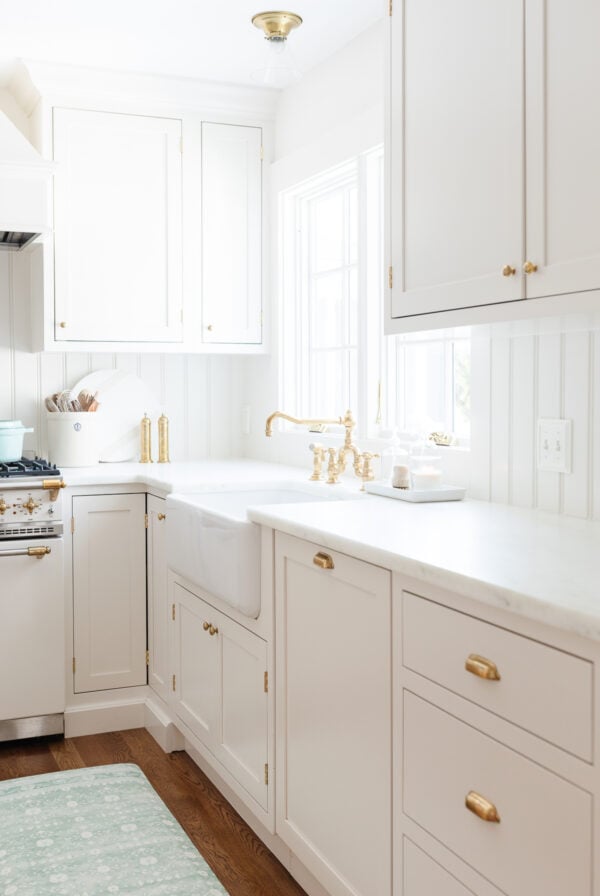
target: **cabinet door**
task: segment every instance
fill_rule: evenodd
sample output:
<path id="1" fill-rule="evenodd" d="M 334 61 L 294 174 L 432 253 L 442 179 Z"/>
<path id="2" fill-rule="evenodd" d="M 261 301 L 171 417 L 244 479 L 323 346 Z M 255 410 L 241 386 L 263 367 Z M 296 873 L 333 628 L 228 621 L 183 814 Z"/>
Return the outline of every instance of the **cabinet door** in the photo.
<path id="1" fill-rule="evenodd" d="M 149 495 L 147 501 L 148 524 L 147 547 L 148 617 L 148 637 L 149 659 L 148 682 L 155 692 L 166 701 L 168 695 L 168 678 L 169 674 L 168 651 L 169 613 L 167 585 L 166 534 L 165 500 Z"/>
<path id="2" fill-rule="evenodd" d="M 262 128 L 210 123 L 202 123 L 202 311 L 203 341 L 209 343 L 261 343 L 262 331 L 262 167 L 261 154 Z"/>
<path id="3" fill-rule="evenodd" d="M 268 697 L 266 688 L 267 646 L 263 640 L 215 609 L 208 603 L 174 582 L 172 612 L 175 679 L 172 683 L 176 713 L 192 732 L 222 764 L 243 789 L 242 798 L 248 794 L 268 812 Z"/>
<path id="4" fill-rule="evenodd" d="M 527 298 L 600 288 L 600 228 L 598 224 L 598 210 L 600 206 L 600 122 L 597 111 L 600 88 L 600 54 L 597 49 L 600 30 L 600 4 L 595 0 L 527 0 L 527 257 L 539 268 L 527 277 Z"/>
<path id="5" fill-rule="evenodd" d="M 321 549 L 316 545 L 276 533 L 276 697 L 277 741 L 276 832 L 332 896 L 389 896 L 391 889 L 391 603 L 389 571 L 329 551 L 334 567 L 326 570 L 314 564 L 315 556 Z"/>
<path id="6" fill-rule="evenodd" d="M 173 666 L 175 670 L 172 682 L 173 698 L 176 714 L 210 750 L 218 740 L 219 671 L 218 642 L 215 636 L 210 636 L 208 629 L 211 619 L 212 607 L 176 583 L 173 587 L 172 621 L 173 625 Z"/>
<path id="7" fill-rule="evenodd" d="M 182 333 L 181 160 L 181 120 L 56 108 L 54 112 L 54 157 L 58 164 L 55 179 L 55 339 L 68 341 L 119 342 L 180 341 Z"/>
<path id="8" fill-rule="evenodd" d="M 524 0 L 454 0 L 400 0 L 391 15 L 389 164 L 390 168 L 390 231 L 392 271 L 391 314 L 393 318 L 523 299 L 521 266 L 524 240 L 524 133 Z M 515 269 L 516 274 L 503 275 L 504 266 Z"/>
<path id="9" fill-rule="evenodd" d="M 145 496 L 138 494 L 73 497 L 73 540 L 74 657 L 75 661 L 74 689 L 76 693 L 146 684 L 146 557 Z"/>

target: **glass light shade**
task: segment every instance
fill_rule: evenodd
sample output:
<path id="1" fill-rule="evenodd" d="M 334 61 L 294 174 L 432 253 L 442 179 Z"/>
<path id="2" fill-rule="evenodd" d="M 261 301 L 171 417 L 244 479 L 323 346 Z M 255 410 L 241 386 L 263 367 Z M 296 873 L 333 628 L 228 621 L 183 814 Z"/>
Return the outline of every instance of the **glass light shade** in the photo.
<path id="1" fill-rule="evenodd" d="M 297 67 L 292 53 L 287 44 L 287 39 L 266 38 L 267 48 L 267 56 L 264 67 L 258 69 L 251 73 L 251 78 L 256 82 L 264 86 L 282 89 L 297 83 L 301 77 L 301 73 Z"/>

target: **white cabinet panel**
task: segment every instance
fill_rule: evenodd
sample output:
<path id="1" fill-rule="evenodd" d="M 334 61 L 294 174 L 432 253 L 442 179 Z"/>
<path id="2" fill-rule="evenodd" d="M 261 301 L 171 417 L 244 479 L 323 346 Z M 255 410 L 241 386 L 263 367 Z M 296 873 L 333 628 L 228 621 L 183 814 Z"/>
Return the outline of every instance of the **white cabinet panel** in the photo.
<path id="1" fill-rule="evenodd" d="M 391 889 L 391 604 L 390 572 L 333 552 L 334 569 L 319 569 L 313 562 L 318 546 L 276 533 L 276 569 L 277 783 L 276 832 L 332 896 L 389 896 Z"/>
<path id="2" fill-rule="evenodd" d="M 408 816 L 505 893 L 515 896 L 530 896 L 535 893 L 551 896 L 590 896 L 592 876 L 592 796 L 588 793 L 411 693 L 404 691 L 404 712 L 403 809 Z M 484 820 L 467 809 L 465 802 L 469 792 L 476 792 L 496 807 L 500 824 Z"/>
<path id="3" fill-rule="evenodd" d="M 262 234 L 262 167 L 261 154 L 262 128 L 203 122 L 202 127 L 202 273 L 203 341 L 207 343 L 260 343 L 262 330 Z"/>
<path id="4" fill-rule="evenodd" d="M 391 127 L 389 138 L 391 185 L 391 263 L 393 267 L 392 318 L 522 299 L 521 267 L 524 223 L 523 140 L 524 91 L 523 0 L 455 0 L 403 0 L 395 5 L 391 25 L 390 77 L 391 81 Z M 502 276 L 505 264 L 517 269 L 513 276 Z"/>
<path id="5" fill-rule="evenodd" d="M 172 683 L 175 712 L 194 734 L 220 762 L 240 785 L 264 810 L 268 811 L 268 784 L 266 770 L 268 763 L 268 697 L 265 687 L 265 674 L 267 670 L 267 645 L 263 640 L 215 609 L 208 603 L 174 582 L 172 596 L 172 640 L 175 677 Z"/>
<path id="6" fill-rule="evenodd" d="M 431 858 L 408 839 L 403 838 L 403 885 L 402 896 L 473 896 L 472 891 L 467 889 Z"/>
<path id="7" fill-rule="evenodd" d="M 146 557 L 145 496 L 137 494 L 117 495 L 77 496 L 73 498 L 73 568 L 75 693 L 146 684 Z"/>
<path id="8" fill-rule="evenodd" d="M 539 269 L 527 277 L 527 297 L 531 298 L 600 288 L 600 228 L 597 223 L 600 204 L 600 121 L 596 112 L 600 92 L 600 55 L 598 51 L 598 36 L 600 32 L 600 5 L 593 0 L 527 0 L 527 256 Z"/>
<path id="9" fill-rule="evenodd" d="M 118 342 L 168 342 L 181 340 L 182 276 L 181 213 L 181 120 L 56 108 L 54 112 L 54 158 L 58 164 L 55 179 L 55 339 L 61 341 Z"/>
<path id="10" fill-rule="evenodd" d="M 147 545 L 148 626 L 149 667 L 148 674 L 149 684 L 157 694 L 166 700 L 168 696 L 168 680 L 169 674 L 168 643 L 169 607 L 168 601 L 167 578 L 165 500 L 149 495 L 147 499 L 148 526 Z"/>

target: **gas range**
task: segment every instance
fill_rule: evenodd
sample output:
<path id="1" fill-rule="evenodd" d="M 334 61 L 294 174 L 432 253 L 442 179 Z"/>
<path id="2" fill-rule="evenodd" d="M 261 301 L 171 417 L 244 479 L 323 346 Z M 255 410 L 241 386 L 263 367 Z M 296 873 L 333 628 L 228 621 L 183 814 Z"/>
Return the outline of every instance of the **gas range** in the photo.
<path id="1" fill-rule="evenodd" d="M 45 538 L 62 536 L 63 530 L 60 493 L 65 484 L 58 469 L 44 460 L 37 458 L 33 460 L 23 458 L 19 462 L 0 463 L 0 540 L 16 538 Z"/>

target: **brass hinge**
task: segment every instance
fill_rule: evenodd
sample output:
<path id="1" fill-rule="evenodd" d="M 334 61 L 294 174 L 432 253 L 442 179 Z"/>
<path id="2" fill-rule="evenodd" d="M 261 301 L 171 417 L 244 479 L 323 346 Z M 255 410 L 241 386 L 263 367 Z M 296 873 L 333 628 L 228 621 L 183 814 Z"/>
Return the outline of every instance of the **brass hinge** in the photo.
<path id="1" fill-rule="evenodd" d="M 71 533 L 73 534 L 75 530 L 75 518 L 73 517 L 71 517 Z"/>
<path id="2" fill-rule="evenodd" d="M 149 516 L 146 512 L 144 515 L 144 521 L 145 529 L 148 529 L 149 525 Z"/>
<path id="3" fill-rule="evenodd" d="M 176 616 L 176 612 L 175 605 L 173 602 L 172 607 L 172 620 L 175 621 Z"/>
<path id="4" fill-rule="evenodd" d="M 268 671 L 264 671 L 264 692 L 268 694 L 269 684 L 269 676 Z"/>
<path id="5" fill-rule="evenodd" d="M 146 666 L 149 666 L 150 658 L 150 654 L 149 650 L 146 650 L 145 654 L 146 662 Z"/>
<path id="6" fill-rule="evenodd" d="M 264 781 L 265 785 L 268 785 L 269 781 L 269 768 L 267 763 L 265 763 L 264 768 Z"/>
<path id="7" fill-rule="evenodd" d="M 388 272 L 388 283 L 389 289 L 393 289 L 393 267 L 389 265 Z"/>
<path id="8" fill-rule="evenodd" d="M 72 659 L 72 671 L 74 675 L 76 671 L 76 659 L 74 656 Z"/>
<path id="9" fill-rule="evenodd" d="M 173 693 L 176 689 L 176 677 L 174 673 L 172 676 L 172 687 Z"/>
<path id="10" fill-rule="evenodd" d="M 388 10 L 389 16 L 392 16 L 393 12 L 393 0 L 389 0 L 389 5 Z"/>
<path id="11" fill-rule="evenodd" d="M 261 145 L 260 150 L 260 159 L 263 160 L 264 160 L 264 147 L 265 146 Z"/>

